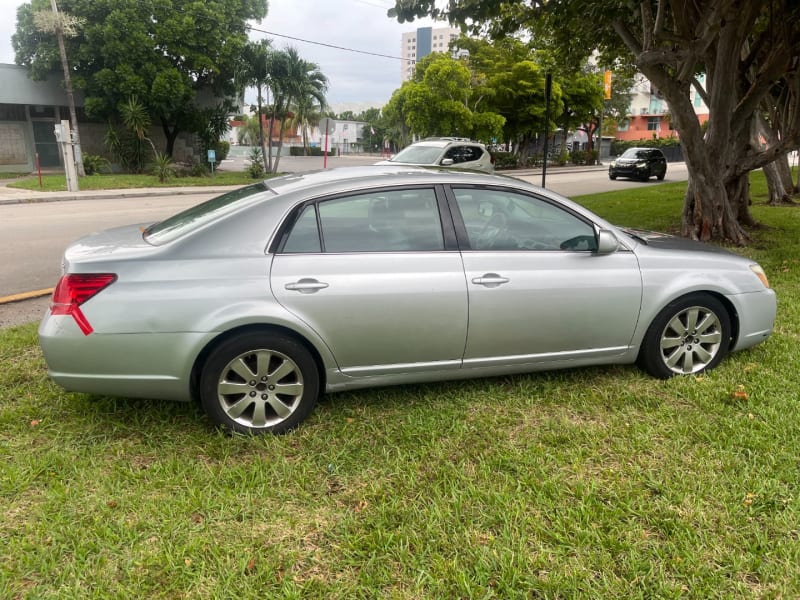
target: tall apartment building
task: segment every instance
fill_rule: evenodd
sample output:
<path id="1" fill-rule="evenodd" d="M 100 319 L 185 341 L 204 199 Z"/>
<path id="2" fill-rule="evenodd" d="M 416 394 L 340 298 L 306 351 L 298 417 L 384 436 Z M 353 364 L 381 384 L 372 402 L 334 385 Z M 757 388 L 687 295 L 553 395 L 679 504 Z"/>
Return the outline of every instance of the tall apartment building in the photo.
<path id="1" fill-rule="evenodd" d="M 432 52 L 448 52 L 450 41 L 457 38 L 460 34 L 460 29 L 448 27 L 435 28 L 424 27 L 412 32 L 403 33 L 401 41 L 401 83 L 409 80 L 412 76 L 415 63 Z M 454 57 L 460 56 L 460 52 L 453 52 Z"/>

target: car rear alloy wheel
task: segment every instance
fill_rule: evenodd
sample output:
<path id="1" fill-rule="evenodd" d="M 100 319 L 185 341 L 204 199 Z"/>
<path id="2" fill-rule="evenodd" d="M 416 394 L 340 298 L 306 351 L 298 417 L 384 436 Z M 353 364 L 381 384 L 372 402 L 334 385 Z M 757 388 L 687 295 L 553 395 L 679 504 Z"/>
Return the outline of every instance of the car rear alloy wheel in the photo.
<path id="1" fill-rule="evenodd" d="M 314 361 L 307 349 L 291 338 L 275 335 L 251 333 L 224 342 L 211 353 L 201 375 L 200 395 L 202 404 L 207 414 L 216 424 L 232 431 L 244 433 L 280 433 L 290 430 L 306 418 L 315 405 L 319 389 L 319 379 Z"/>
<path id="2" fill-rule="evenodd" d="M 646 334 L 640 356 L 640 364 L 649 373 L 661 379 L 682 374 L 696 374 L 715 367 L 727 353 L 729 347 L 731 327 L 728 312 L 720 301 L 707 294 L 694 294 L 677 300 L 668 305 L 654 320 Z"/>

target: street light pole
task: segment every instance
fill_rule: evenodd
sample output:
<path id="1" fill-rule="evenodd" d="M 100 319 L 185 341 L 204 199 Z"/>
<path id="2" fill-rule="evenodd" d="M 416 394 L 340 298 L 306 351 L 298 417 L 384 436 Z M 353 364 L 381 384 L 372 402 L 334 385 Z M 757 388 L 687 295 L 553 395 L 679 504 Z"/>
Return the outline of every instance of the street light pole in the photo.
<path id="1" fill-rule="evenodd" d="M 55 0 L 51 0 L 51 7 L 55 17 L 55 28 L 64 75 L 65 88 L 68 102 L 75 155 L 75 160 L 78 176 L 85 176 L 80 140 L 77 117 L 72 86 L 63 33 L 63 29 L 57 5 Z"/>

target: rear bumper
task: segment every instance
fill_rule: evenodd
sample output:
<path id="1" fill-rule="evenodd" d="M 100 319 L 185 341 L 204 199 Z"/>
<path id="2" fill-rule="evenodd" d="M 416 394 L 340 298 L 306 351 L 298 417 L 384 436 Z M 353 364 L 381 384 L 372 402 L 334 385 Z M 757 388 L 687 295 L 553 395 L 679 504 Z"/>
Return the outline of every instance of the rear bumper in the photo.
<path id="1" fill-rule="evenodd" d="M 51 378 L 66 390 L 90 394 L 186 401 L 191 399 L 191 372 L 197 348 L 202 348 L 213 334 L 187 333 L 93 334 L 84 336 L 70 316 L 53 316 L 48 312 L 40 323 L 39 340 Z"/>

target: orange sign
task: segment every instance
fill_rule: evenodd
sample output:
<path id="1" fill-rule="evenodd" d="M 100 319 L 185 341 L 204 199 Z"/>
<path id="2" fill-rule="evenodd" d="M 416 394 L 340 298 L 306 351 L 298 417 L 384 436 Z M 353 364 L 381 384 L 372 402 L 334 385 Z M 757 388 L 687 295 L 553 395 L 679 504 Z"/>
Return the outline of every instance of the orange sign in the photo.
<path id="1" fill-rule="evenodd" d="M 604 71 L 604 99 L 609 100 L 611 97 L 611 83 L 612 75 L 611 71 Z"/>

